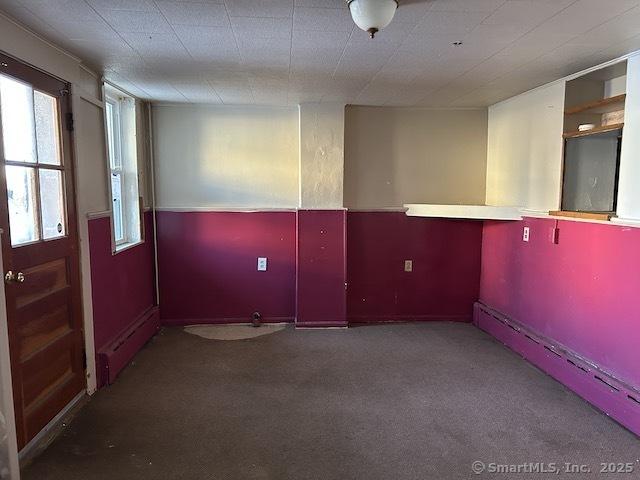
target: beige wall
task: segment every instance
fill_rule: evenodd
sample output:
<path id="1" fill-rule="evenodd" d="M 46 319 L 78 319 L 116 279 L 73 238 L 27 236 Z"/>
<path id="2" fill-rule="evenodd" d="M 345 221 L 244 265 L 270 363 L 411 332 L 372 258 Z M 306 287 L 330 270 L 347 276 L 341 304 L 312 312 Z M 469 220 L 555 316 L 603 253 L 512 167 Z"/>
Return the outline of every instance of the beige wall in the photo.
<path id="1" fill-rule="evenodd" d="M 160 105 L 153 107 L 153 128 L 156 182 L 156 204 L 158 208 L 194 209 L 203 208 L 296 208 L 298 203 L 298 170 L 299 154 L 298 109 L 286 107 L 230 107 L 226 106 Z"/>
<path id="2" fill-rule="evenodd" d="M 349 106 L 346 110 L 345 121 L 345 164 L 344 189 L 345 207 L 359 209 L 400 207 L 406 203 L 473 204 L 484 204 L 485 194 L 487 132 L 487 110 L 433 110 L 423 109 Z"/>

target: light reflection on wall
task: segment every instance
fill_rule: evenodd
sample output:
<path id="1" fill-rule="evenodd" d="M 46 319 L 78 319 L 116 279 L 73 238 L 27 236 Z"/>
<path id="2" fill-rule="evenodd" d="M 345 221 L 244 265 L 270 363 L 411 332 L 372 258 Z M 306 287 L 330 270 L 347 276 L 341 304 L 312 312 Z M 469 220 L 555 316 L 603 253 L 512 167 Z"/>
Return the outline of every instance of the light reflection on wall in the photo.
<path id="1" fill-rule="evenodd" d="M 297 108 L 204 106 L 156 106 L 154 110 L 154 129 L 158 207 L 165 208 L 229 207 L 271 208 L 296 208 L 298 199 L 299 144 Z"/>

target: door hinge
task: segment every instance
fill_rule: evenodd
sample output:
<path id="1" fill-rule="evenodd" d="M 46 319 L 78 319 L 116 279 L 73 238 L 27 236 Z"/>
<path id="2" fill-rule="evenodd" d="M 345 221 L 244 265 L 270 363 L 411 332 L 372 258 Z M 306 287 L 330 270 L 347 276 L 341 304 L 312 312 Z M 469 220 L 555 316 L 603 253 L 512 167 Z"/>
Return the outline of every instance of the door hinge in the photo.
<path id="1" fill-rule="evenodd" d="M 65 117 L 66 129 L 69 131 L 74 131 L 74 122 L 73 115 L 70 111 L 69 113 L 66 113 Z"/>
<path id="2" fill-rule="evenodd" d="M 87 357 L 86 350 L 83 349 L 82 352 L 82 359 L 83 369 L 86 370 L 87 368 Z"/>

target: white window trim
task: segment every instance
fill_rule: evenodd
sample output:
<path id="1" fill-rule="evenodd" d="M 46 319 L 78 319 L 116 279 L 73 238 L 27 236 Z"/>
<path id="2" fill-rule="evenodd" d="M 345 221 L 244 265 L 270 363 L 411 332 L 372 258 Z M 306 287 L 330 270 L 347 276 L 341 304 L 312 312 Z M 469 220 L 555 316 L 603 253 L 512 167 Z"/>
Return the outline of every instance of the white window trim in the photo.
<path id="1" fill-rule="evenodd" d="M 103 89 L 105 102 L 104 114 L 107 161 L 107 180 L 109 192 L 111 228 L 112 252 L 115 255 L 145 242 L 144 235 L 143 216 L 140 209 L 141 201 L 139 194 L 139 181 L 135 132 L 135 115 L 133 119 L 133 137 L 130 141 L 129 154 L 125 150 L 126 146 L 123 138 L 126 133 L 123 118 L 123 102 L 129 100 L 133 101 L 133 98 L 109 85 L 105 84 Z M 121 184 L 122 230 L 123 236 L 119 241 L 115 239 L 115 215 L 113 203 L 113 195 L 112 176 L 114 172 L 119 172 Z M 107 103 L 112 106 L 117 119 L 111 130 L 117 130 L 119 140 L 114 147 L 118 149 L 119 167 L 112 167 L 111 148 L 109 137 L 109 118 L 107 112 Z M 130 229 L 134 223 L 137 228 L 138 232 L 135 236 L 131 233 L 135 232 L 136 228 Z M 135 207 L 135 211 L 127 206 L 133 203 Z M 133 165 L 125 165 L 127 162 L 133 162 Z M 130 107 L 135 113 L 135 105 Z"/>

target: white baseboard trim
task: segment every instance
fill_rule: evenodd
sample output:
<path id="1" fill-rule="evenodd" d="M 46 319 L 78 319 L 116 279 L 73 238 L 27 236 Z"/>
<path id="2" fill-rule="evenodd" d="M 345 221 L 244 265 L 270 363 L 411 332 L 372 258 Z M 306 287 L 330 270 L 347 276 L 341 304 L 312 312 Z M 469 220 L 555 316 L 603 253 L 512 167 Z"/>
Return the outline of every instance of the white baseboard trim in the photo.
<path id="1" fill-rule="evenodd" d="M 75 397 L 30 441 L 19 451 L 19 460 L 21 468 L 29 463 L 44 450 L 48 447 L 51 442 L 55 439 L 60 432 L 62 427 L 74 409 L 79 406 L 82 401 L 88 398 L 84 390 Z"/>

